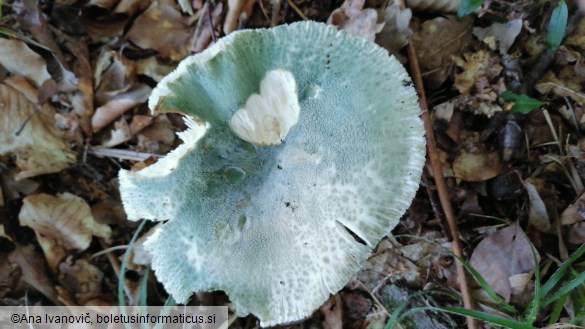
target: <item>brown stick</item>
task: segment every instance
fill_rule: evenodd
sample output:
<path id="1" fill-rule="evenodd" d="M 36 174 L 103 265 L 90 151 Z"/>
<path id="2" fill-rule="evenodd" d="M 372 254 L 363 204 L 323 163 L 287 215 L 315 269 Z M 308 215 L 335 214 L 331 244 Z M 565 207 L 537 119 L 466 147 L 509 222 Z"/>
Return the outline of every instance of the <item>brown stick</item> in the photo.
<path id="1" fill-rule="evenodd" d="M 446 184 L 442 173 L 442 169 L 437 149 L 436 142 L 430 118 L 427 101 L 416 51 L 411 36 L 408 45 L 408 54 L 410 66 L 414 84 L 419 97 L 419 102 L 421 110 L 421 116 L 423 120 L 426 132 L 426 138 L 428 153 L 428 157 L 434 174 L 435 182 L 441 205 L 448 223 L 452 238 L 453 252 L 457 257 L 464 259 L 459 238 L 459 233 L 457 224 L 452 206 L 447 190 Z M 462 264 L 459 260 L 455 262 L 464 306 L 468 309 L 474 309 L 474 303 L 471 297 L 466 273 Z M 467 325 L 468 329 L 479 329 L 478 325 L 474 318 L 467 317 Z"/>

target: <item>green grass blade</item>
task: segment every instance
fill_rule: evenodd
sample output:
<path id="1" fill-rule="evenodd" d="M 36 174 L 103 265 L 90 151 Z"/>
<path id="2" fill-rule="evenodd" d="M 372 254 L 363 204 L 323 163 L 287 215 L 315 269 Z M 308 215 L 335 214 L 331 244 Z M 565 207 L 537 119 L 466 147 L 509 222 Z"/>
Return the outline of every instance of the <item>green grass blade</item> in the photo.
<path id="1" fill-rule="evenodd" d="M 561 282 L 562 278 L 566 275 L 567 271 L 575 261 L 581 257 L 585 252 L 585 244 L 583 244 L 564 262 L 561 265 L 542 287 L 542 296 L 547 296 L 557 284 Z"/>
<path id="2" fill-rule="evenodd" d="M 144 274 L 141 279 L 139 285 L 139 300 L 138 305 L 143 306 L 147 306 L 148 288 L 148 281 L 150 268 L 146 267 Z"/>
<path id="3" fill-rule="evenodd" d="M 400 315 L 400 314 L 404 308 L 408 305 L 409 300 L 406 300 L 398 305 L 394 310 L 392 313 L 390 318 L 386 324 L 384 328 L 385 329 L 392 329 L 399 323 Z"/>
<path id="4" fill-rule="evenodd" d="M 133 248 L 136 241 L 146 222 L 146 220 L 142 220 L 140 224 L 132 237 L 124 254 L 120 269 L 118 276 L 118 290 L 117 292 L 118 296 L 118 300 L 119 306 L 125 306 L 124 278 L 130 253 Z"/>
<path id="5" fill-rule="evenodd" d="M 542 303 L 543 293 L 542 284 L 540 280 L 540 265 L 538 261 L 538 256 L 537 251 L 534 246 L 530 241 L 527 235 L 523 231 L 523 236 L 527 241 L 531 249 L 533 260 L 535 265 L 534 270 L 535 285 L 534 296 L 529 306 L 530 311 L 526 319 L 526 323 L 532 325 L 536 320 L 538 316 Z"/>
<path id="6" fill-rule="evenodd" d="M 480 273 L 475 270 L 469 263 L 462 259 L 451 253 L 451 255 L 461 262 L 464 267 L 470 274 L 473 278 L 481 287 L 495 303 L 499 306 L 501 310 L 507 312 L 511 315 L 515 315 L 519 313 L 514 307 L 509 304 L 493 290 L 487 281 L 482 277 Z"/>
<path id="7" fill-rule="evenodd" d="M 549 325 L 551 325 L 557 323 L 560 317 L 560 314 L 566 301 L 568 297 L 568 295 L 564 295 L 559 298 L 556 302 L 552 311 L 551 310 L 551 315 L 549 321 Z"/>
<path id="8" fill-rule="evenodd" d="M 471 310 L 463 308 L 457 307 L 438 307 L 438 309 L 449 313 L 456 314 L 464 316 L 468 316 L 488 323 L 514 329 L 537 329 L 529 324 L 524 323 L 516 320 L 507 318 L 497 315 L 487 313 L 475 310 Z"/>
<path id="9" fill-rule="evenodd" d="M 575 289 L 581 286 L 582 286 L 585 281 L 585 272 L 584 272 L 574 279 L 570 281 L 566 284 L 559 290 L 551 296 L 545 300 L 544 305 L 545 306 L 557 300 L 563 296 L 570 294 Z"/>

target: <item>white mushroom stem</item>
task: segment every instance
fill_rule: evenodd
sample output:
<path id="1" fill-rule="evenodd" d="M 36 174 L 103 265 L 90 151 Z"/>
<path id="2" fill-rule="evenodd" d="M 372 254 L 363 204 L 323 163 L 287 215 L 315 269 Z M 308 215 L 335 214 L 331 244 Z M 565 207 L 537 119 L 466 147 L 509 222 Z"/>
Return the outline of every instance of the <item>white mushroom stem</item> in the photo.
<path id="1" fill-rule="evenodd" d="M 296 83 L 293 75 L 288 71 L 281 69 L 277 69 L 267 73 L 261 82 L 260 87 L 260 93 L 251 95 L 247 100 L 244 107 L 235 112 L 228 124 L 237 136 L 246 141 L 258 146 L 276 146 L 282 143 L 291 128 L 298 122 L 300 109 L 298 100 Z"/>

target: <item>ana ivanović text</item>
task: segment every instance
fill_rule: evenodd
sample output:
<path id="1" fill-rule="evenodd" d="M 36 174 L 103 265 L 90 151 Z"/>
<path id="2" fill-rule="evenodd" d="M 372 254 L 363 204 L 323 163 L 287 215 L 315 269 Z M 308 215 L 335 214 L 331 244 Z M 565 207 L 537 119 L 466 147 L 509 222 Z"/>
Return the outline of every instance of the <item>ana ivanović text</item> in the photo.
<path id="1" fill-rule="evenodd" d="M 203 315 L 191 315 L 187 314 L 169 315 L 132 314 L 131 315 L 109 314 L 93 314 L 87 313 L 79 315 L 55 315 L 45 314 L 44 316 L 38 315 L 28 315 L 24 313 L 22 314 L 13 314 L 11 318 L 13 324 L 25 323 L 30 324 L 104 324 L 112 323 L 117 324 L 184 324 L 194 323 L 192 324 L 206 323 L 210 324 L 215 323 L 216 318 L 215 314 L 205 316 Z"/>

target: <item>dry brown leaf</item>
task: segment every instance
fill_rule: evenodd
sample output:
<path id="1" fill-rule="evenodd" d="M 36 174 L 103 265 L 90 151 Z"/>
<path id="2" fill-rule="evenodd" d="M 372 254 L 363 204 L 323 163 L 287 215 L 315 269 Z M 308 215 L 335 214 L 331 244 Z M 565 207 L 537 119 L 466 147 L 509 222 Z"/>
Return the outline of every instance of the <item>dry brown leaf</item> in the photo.
<path id="1" fill-rule="evenodd" d="M 460 180 L 477 182 L 487 180 L 497 176 L 503 172 L 504 167 L 500 158 L 499 152 L 488 150 L 482 142 L 478 140 L 479 136 L 473 135 L 464 141 L 462 149 L 458 152 L 453 160 L 452 165 L 455 177 Z"/>
<path id="2" fill-rule="evenodd" d="M 179 11 L 173 6 L 164 3 L 160 1 L 156 1 L 151 4 L 149 8 L 137 18 L 128 33 L 128 38 L 137 45 L 144 49 L 153 49 L 159 52 L 163 56 L 178 61 L 187 56 L 194 43 L 193 34 L 195 28 L 188 25 L 189 21 L 187 17 L 183 17 Z"/>
<path id="3" fill-rule="evenodd" d="M 365 284 L 365 286 L 372 290 L 380 285 L 390 282 L 403 282 L 411 285 L 418 286 L 422 285 L 424 278 L 424 274 L 430 266 L 427 261 L 432 257 L 436 256 L 437 246 L 422 242 L 411 247 L 407 245 L 397 248 L 393 247 L 388 241 L 383 241 L 376 252 L 364 265 L 362 269 L 358 274 L 357 279 Z M 431 266 L 438 266 L 436 262 Z"/>
<path id="4" fill-rule="evenodd" d="M 228 10 L 226 16 L 223 27 L 223 30 L 226 35 L 232 32 L 238 28 L 240 22 L 246 19 L 251 16 L 253 7 L 257 0 L 227 0 Z"/>
<path id="5" fill-rule="evenodd" d="M 29 285 L 33 287 L 40 292 L 52 302 L 56 305 L 59 305 L 57 293 L 53 284 L 47 273 L 44 260 L 37 253 L 32 245 L 24 246 L 16 243 L 16 249 L 9 254 L 9 261 L 18 265 L 22 272 L 22 279 Z"/>
<path id="6" fill-rule="evenodd" d="M 88 35 L 95 40 L 100 40 L 114 37 L 122 35 L 123 31 L 133 14 L 140 10 L 146 9 L 150 5 L 150 1 L 140 0 L 99 0 L 97 1 L 91 1 L 84 6 L 81 14 L 80 21 Z"/>
<path id="7" fill-rule="evenodd" d="M 358 320 L 365 319 L 371 311 L 374 304 L 371 299 L 367 297 L 360 293 L 351 291 L 349 292 L 341 291 L 340 293 L 343 303 L 346 307 L 344 309 L 348 311 L 345 314 L 349 320 Z"/>
<path id="8" fill-rule="evenodd" d="M 323 305 L 320 308 L 324 316 L 324 319 L 322 323 L 322 329 L 343 329 L 343 306 L 342 301 L 338 293 L 337 295 L 333 296 Z"/>
<path id="9" fill-rule="evenodd" d="M 506 23 L 494 23 L 488 27 L 484 28 L 476 27 L 473 28 L 473 34 L 480 40 L 487 44 L 493 50 L 497 48 L 502 55 L 507 53 L 522 29 L 523 24 L 523 20 L 519 18 L 520 19 L 515 19 Z M 495 44 L 497 40 L 498 45 Z"/>
<path id="10" fill-rule="evenodd" d="M 56 57 L 59 63 L 63 64 L 67 63 L 59 45 L 54 38 L 52 32 L 59 30 L 55 29 L 52 29 L 46 21 L 44 15 L 39 8 L 39 3 L 35 1 L 15 0 L 11 7 L 20 24 L 22 29 L 29 32 L 37 42 L 45 47 L 49 48 Z"/>
<path id="11" fill-rule="evenodd" d="M 581 50 L 585 50 L 585 20 L 580 19 L 576 29 L 572 34 L 573 35 L 568 36 L 564 44 L 568 46 L 574 46 L 580 48 Z M 585 0 L 579 0 L 579 6 L 582 12 L 585 12 Z"/>
<path id="12" fill-rule="evenodd" d="M 211 15 L 207 14 L 199 20 L 198 25 L 199 26 L 198 30 L 194 36 L 195 42 L 191 50 L 192 52 L 197 53 L 202 51 L 206 49 L 213 40 L 212 33 L 213 35 L 220 25 L 221 20 L 220 18 L 223 12 L 223 4 L 220 2 L 216 2 L 211 13 Z M 209 16 L 211 16 L 211 20 L 212 24 L 210 25 Z M 206 5 L 202 10 L 208 10 Z M 212 30 L 211 25 L 214 25 Z"/>
<path id="13" fill-rule="evenodd" d="M 88 204 L 81 198 L 69 193 L 60 194 L 56 197 L 42 193 L 25 197 L 19 215 L 20 224 L 32 228 L 35 232 L 39 243 L 43 249 L 48 263 L 53 272 L 56 272 L 59 264 L 70 249 L 85 250 L 89 245 L 93 235 L 104 238 L 109 239 L 111 232 L 109 226 L 95 222 Z"/>
<path id="14" fill-rule="evenodd" d="M 115 128 L 111 131 L 111 135 L 109 139 L 103 143 L 102 147 L 112 147 L 120 144 L 125 142 L 129 140 L 136 134 L 143 129 L 151 124 L 153 120 L 152 116 L 136 115 L 132 118 L 132 120 L 129 126 L 124 119 L 115 123 Z"/>
<path id="15" fill-rule="evenodd" d="M 140 104 L 145 102 L 148 98 L 152 89 L 144 84 L 136 84 L 126 91 L 117 93 L 104 105 L 97 108 L 92 118 L 91 122 L 93 131 L 96 132 L 115 120 L 127 111 Z"/>
<path id="16" fill-rule="evenodd" d="M 122 225 L 127 224 L 126 219 L 126 215 L 122 206 L 121 202 L 112 198 L 108 198 L 100 201 L 96 203 L 91 206 L 92 214 L 93 216 L 98 222 L 110 225 Z"/>
<path id="17" fill-rule="evenodd" d="M 50 105 L 46 104 L 40 107 L 36 103 L 36 91 L 23 77 L 10 77 L 0 84 L 0 107 L 3 113 L 0 117 L 0 155 L 9 154 L 16 155 L 16 164 L 20 171 L 15 177 L 18 180 L 39 175 L 61 171 L 74 163 L 76 154 L 72 152 L 62 136 L 55 126 L 54 110 Z M 24 129 L 17 134 L 23 125 Z"/>
<path id="18" fill-rule="evenodd" d="M 551 225 L 549 217 L 546 208 L 545 204 L 539 194 L 535 185 L 527 181 L 523 184 L 528 195 L 530 204 L 529 217 L 529 223 L 541 232 L 545 232 L 546 233 L 550 231 Z"/>
<path id="19" fill-rule="evenodd" d="M 470 15 L 458 20 L 455 16 L 439 17 L 431 20 L 425 21 L 422 25 L 420 30 L 414 32 L 413 37 L 413 42 L 416 48 L 424 80 L 428 87 L 432 89 L 438 89 L 449 76 L 448 72 L 452 70 L 452 57 L 460 55 L 473 40 L 471 30 L 474 22 Z"/>
<path id="20" fill-rule="evenodd" d="M 22 273 L 18 265 L 10 261 L 7 253 L 0 253 L 0 299 L 9 294 L 13 293 L 17 289 Z M 1 231 L 2 226 L 0 226 Z"/>
<path id="21" fill-rule="evenodd" d="M 34 83 L 37 88 L 43 85 L 43 83 L 51 78 L 51 77 L 48 71 L 46 62 L 43 58 L 28 47 L 25 42 L 18 40 L 0 38 L 0 64 L 15 75 L 24 76 Z"/>
<path id="22" fill-rule="evenodd" d="M 462 69 L 462 73 L 456 74 L 454 86 L 461 94 L 468 95 L 476 83 L 480 82 L 480 78 L 486 78 L 488 81 L 499 75 L 503 68 L 499 63 L 499 59 L 484 50 L 480 50 L 476 53 L 464 53 L 463 58 L 455 57 L 453 59 L 455 64 Z"/>
<path id="23" fill-rule="evenodd" d="M 376 37 L 376 43 L 386 49 L 395 56 L 402 56 L 400 53 L 400 49 L 406 45 L 408 41 L 408 39 L 413 33 L 409 26 L 412 15 L 412 11 L 409 9 L 402 9 L 396 2 L 390 2 L 386 8 L 384 15 L 384 26 L 380 32 Z"/>
<path id="24" fill-rule="evenodd" d="M 535 267 L 534 258 L 530 244 L 519 225 L 516 223 L 487 236 L 481 241 L 474 250 L 470 260 L 470 264 L 486 281 L 493 289 L 497 293 L 507 301 L 509 301 L 512 295 L 512 282 L 518 289 L 518 285 L 514 276 L 520 274 L 529 273 L 533 271 Z M 537 253 L 537 263 L 540 259 Z"/>
<path id="25" fill-rule="evenodd" d="M 569 230 L 568 237 L 567 241 L 570 243 L 579 245 L 580 244 L 584 244 L 585 242 L 585 222 L 578 222 L 578 223 L 571 225 Z"/>
<path id="26" fill-rule="evenodd" d="M 133 82 L 131 79 L 129 69 L 124 61 L 122 56 L 119 52 L 113 51 L 107 51 L 101 53 L 96 62 L 93 76 L 96 88 L 95 97 L 98 105 L 104 105 L 112 96 L 109 94 L 114 91 L 121 91 Z"/>
<path id="27" fill-rule="evenodd" d="M 3 238 L 10 239 L 6 234 L 4 228 L 4 226 L 0 224 L 0 238 Z"/>
<path id="28" fill-rule="evenodd" d="M 152 56 L 147 58 L 133 61 L 134 66 L 134 70 L 137 75 L 144 75 L 149 77 L 158 82 L 165 76 L 172 72 L 176 67 L 175 65 L 171 65 L 159 62 L 155 56 Z"/>
<path id="29" fill-rule="evenodd" d="M 327 21 L 327 23 L 335 26 L 346 31 L 354 36 L 363 38 L 373 43 L 376 34 L 380 31 L 381 27 L 377 23 L 377 14 L 376 10 L 369 8 L 363 10 L 365 0 L 346 0 L 341 7 L 333 11 Z"/>
<path id="30" fill-rule="evenodd" d="M 154 154 L 165 154 L 169 152 L 173 146 L 176 138 L 176 133 L 175 128 L 165 114 L 156 117 L 152 125 L 139 132 L 137 136 L 138 142 L 136 149 L 137 151 Z"/>
<path id="31" fill-rule="evenodd" d="M 585 220 L 585 193 L 582 193 L 577 200 L 568 206 L 562 213 L 560 219 L 562 225 L 568 225 L 576 223 Z"/>
<path id="32" fill-rule="evenodd" d="M 71 257 L 69 257 L 66 262 L 62 262 L 59 266 L 59 281 L 62 286 L 66 288 L 70 295 L 74 296 L 78 304 L 84 305 L 88 301 L 102 295 L 102 280 L 104 275 L 101 270 L 84 259 L 80 259 L 71 264 Z"/>
<path id="33" fill-rule="evenodd" d="M 572 89 L 566 85 L 566 83 L 558 79 L 552 72 L 548 71 L 535 86 L 535 88 L 538 92 L 542 94 L 546 94 L 551 92 L 559 97 L 569 97 L 580 104 L 581 106 L 585 106 L 585 93 L 582 92 L 582 90 L 576 90 Z"/>

